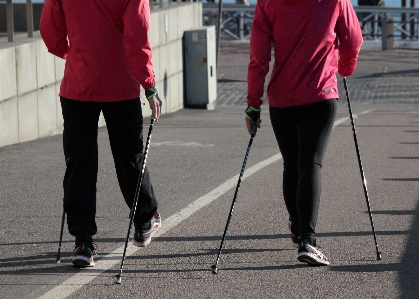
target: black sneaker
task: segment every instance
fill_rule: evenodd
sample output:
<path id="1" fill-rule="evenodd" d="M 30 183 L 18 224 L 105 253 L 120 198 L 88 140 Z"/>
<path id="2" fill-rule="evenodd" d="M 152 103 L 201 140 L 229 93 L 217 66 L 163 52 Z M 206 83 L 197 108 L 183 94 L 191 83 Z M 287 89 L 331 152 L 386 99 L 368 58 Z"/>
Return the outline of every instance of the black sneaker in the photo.
<path id="1" fill-rule="evenodd" d="M 319 248 L 316 244 L 316 243 L 315 239 L 312 245 L 307 242 L 302 241 L 299 245 L 298 252 L 298 261 L 307 263 L 311 265 L 320 266 L 326 266 L 330 265 L 330 263 L 327 258 L 324 254 L 320 252 Z"/>
<path id="2" fill-rule="evenodd" d="M 288 224 L 289 230 L 291 233 L 291 243 L 292 247 L 298 248 L 299 246 L 300 240 L 300 236 L 298 235 L 293 234 L 291 227 L 291 218 L 289 218 L 289 222 Z"/>
<path id="3" fill-rule="evenodd" d="M 86 242 L 82 242 L 73 250 L 73 254 L 74 256 L 72 262 L 75 267 L 93 267 L 95 264 L 93 259 L 93 255 L 95 255 L 96 257 L 97 246 L 94 242 L 90 244 Z"/>
<path id="4" fill-rule="evenodd" d="M 153 216 L 149 222 L 149 224 L 148 228 L 142 229 L 144 228 L 135 228 L 135 232 L 133 240 L 133 245 L 140 247 L 144 247 L 148 245 L 150 243 L 153 236 L 159 229 L 161 225 L 161 219 L 160 214 L 156 212 Z"/>

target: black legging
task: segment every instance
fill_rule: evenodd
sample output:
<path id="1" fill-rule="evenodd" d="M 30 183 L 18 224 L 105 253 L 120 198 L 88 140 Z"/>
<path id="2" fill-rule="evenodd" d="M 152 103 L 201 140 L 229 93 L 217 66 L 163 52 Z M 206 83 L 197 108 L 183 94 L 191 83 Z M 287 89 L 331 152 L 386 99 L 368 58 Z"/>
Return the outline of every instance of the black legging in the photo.
<path id="1" fill-rule="evenodd" d="M 102 110 L 105 119 L 120 188 L 127 205 L 131 208 L 133 201 L 142 164 L 143 138 L 143 121 L 141 103 L 140 98 L 124 101 L 103 103 L 99 102 L 85 102 L 72 100 L 61 97 L 61 103 L 64 122 L 63 143 L 66 162 L 66 170 L 64 180 L 64 207 L 67 214 L 69 233 L 76 237 L 76 245 L 82 241 L 92 242 L 92 236 L 96 234 L 97 228 L 95 219 L 96 211 L 96 187 L 98 167 L 98 149 L 97 140 L 99 115 Z M 134 221 L 134 225 L 140 225 L 148 221 L 157 209 L 157 202 L 146 166 L 140 192 L 138 204 Z"/>
<path id="2" fill-rule="evenodd" d="M 320 200 L 321 186 L 321 172 L 322 162 L 325 151 L 332 128 L 336 113 L 336 105 L 337 99 L 326 100 L 312 104 L 286 108 L 269 108 L 271 121 L 276 138 L 284 161 L 283 182 L 283 192 L 285 203 L 291 219 L 293 234 L 301 236 L 301 239 L 312 242 L 314 237 Z"/>

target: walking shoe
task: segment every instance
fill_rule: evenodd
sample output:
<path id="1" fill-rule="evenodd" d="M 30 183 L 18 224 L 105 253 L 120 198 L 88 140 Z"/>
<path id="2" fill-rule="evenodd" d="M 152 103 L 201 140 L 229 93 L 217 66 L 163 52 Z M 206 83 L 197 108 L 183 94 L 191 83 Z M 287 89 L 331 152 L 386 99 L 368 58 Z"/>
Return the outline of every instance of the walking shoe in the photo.
<path id="1" fill-rule="evenodd" d="M 161 225 L 161 219 L 160 214 L 156 212 L 151 219 L 147 224 L 149 224 L 147 228 L 135 228 L 135 232 L 133 240 L 133 245 L 140 247 L 144 247 L 148 245 L 150 243 L 153 236 L 159 229 Z"/>
<path id="2" fill-rule="evenodd" d="M 311 265 L 320 266 L 326 266 L 330 265 L 330 263 L 327 258 L 324 254 L 320 252 L 319 248 L 316 244 L 316 243 L 315 239 L 312 245 L 307 242 L 302 241 L 299 245 L 298 252 L 298 261 L 307 263 Z"/>
<path id="3" fill-rule="evenodd" d="M 93 259 L 93 255 L 95 255 L 96 257 L 97 246 L 94 242 L 90 244 L 86 242 L 82 242 L 73 250 L 73 254 L 74 256 L 72 262 L 75 267 L 93 267 L 95 264 Z"/>
<path id="4" fill-rule="evenodd" d="M 298 248 L 299 246 L 300 240 L 300 236 L 296 235 L 293 234 L 291 227 L 291 218 L 289 218 L 289 221 L 288 226 L 291 233 L 291 243 L 292 247 Z"/>

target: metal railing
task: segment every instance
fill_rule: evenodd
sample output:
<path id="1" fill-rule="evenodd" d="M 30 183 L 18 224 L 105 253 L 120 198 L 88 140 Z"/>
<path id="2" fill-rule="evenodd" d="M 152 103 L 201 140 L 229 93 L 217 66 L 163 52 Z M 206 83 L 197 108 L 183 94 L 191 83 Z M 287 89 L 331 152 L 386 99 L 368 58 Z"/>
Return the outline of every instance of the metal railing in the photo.
<path id="1" fill-rule="evenodd" d="M 13 5 L 12 0 L 0 0 L 0 2 L 6 2 L 6 15 L 7 21 L 6 19 L 7 31 L 7 38 L 8 42 L 13 42 L 14 38 L 14 30 L 13 9 Z M 26 0 L 26 13 L 27 29 L 27 33 L 28 37 L 33 37 L 34 28 L 33 13 L 33 9 L 32 0 Z M 183 2 L 196 2 L 193 0 L 154 0 L 150 0 L 150 9 L 152 10 L 157 7 L 161 8 L 165 5 L 179 4 Z"/>
<path id="2" fill-rule="evenodd" d="M 365 40 L 372 40 L 377 41 L 383 39 L 383 22 L 391 20 L 392 28 L 392 37 L 396 41 L 402 41 L 419 43 L 419 8 L 402 8 L 374 7 L 364 6 L 362 7 L 354 7 L 361 25 L 363 36 Z M 222 11 L 222 17 L 220 27 L 220 39 L 244 41 L 250 38 L 251 29 L 253 18 L 255 5 L 246 6 L 229 4 L 224 4 Z M 218 9 L 216 5 L 203 4 L 203 15 L 204 25 L 216 25 Z"/>
<path id="3" fill-rule="evenodd" d="M 161 8 L 165 5 L 163 4 L 166 3 L 169 5 L 171 5 L 174 3 L 178 4 L 182 2 L 196 2 L 196 0 L 177 0 L 179 1 L 173 0 L 164 0 L 166 1 L 160 0 L 149 0 L 150 5 L 150 9 L 153 10 L 156 6 L 160 8 Z"/>
<path id="4" fill-rule="evenodd" d="M 360 8 L 358 7 L 354 9 L 357 12 L 364 38 L 368 40 L 380 40 L 383 36 L 383 25 L 386 20 L 390 20 L 393 25 L 393 29 L 394 31 L 393 36 L 395 40 L 406 41 L 411 41 L 418 42 L 419 34 L 419 8 L 386 8 L 382 7 L 378 8 L 372 7 L 366 7 Z"/>
<path id="5" fill-rule="evenodd" d="M 9 42 L 12 42 L 14 39 L 14 28 L 13 11 L 13 7 L 12 0 L 5 0 L 6 4 L 7 32 L 7 37 Z M 33 25 L 33 11 L 32 0 L 26 0 L 26 13 L 27 27 L 27 31 L 28 37 L 33 37 L 34 26 Z"/>
<path id="6" fill-rule="evenodd" d="M 405 8 L 371 7 L 365 6 L 363 7 L 354 7 L 360 22 L 364 39 L 376 41 L 383 39 L 383 20 L 387 21 L 391 20 L 392 27 L 391 34 L 395 41 L 402 41 L 419 43 L 419 8 Z M 222 8 L 222 18 L 220 24 L 220 39 L 245 41 L 249 40 L 250 36 L 253 19 L 255 5 L 224 4 Z M 217 3 L 203 3 L 203 15 L 204 25 L 217 25 L 219 7 Z M 7 30 L 7 36 L 9 43 L 14 40 L 13 9 L 12 0 L 0 0 L 0 2 L 6 2 Z M 33 33 L 34 29 L 32 0 L 26 0 L 27 37 L 33 37 Z M 182 2 L 192 2 L 195 0 L 150 0 L 150 9 L 161 8 L 165 5 L 179 4 Z"/>

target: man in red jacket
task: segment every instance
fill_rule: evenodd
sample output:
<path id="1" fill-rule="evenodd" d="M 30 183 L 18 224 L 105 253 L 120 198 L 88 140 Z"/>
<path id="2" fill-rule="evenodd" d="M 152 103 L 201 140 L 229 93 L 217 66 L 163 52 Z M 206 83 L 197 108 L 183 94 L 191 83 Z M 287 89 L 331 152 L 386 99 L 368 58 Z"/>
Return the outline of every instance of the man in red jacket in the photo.
<path id="1" fill-rule="evenodd" d="M 81 267 L 94 265 L 92 256 L 97 252 L 92 237 L 98 231 L 95 220 L 96 206 L 96 187 L 98 167 L 98 152 L 97 139 L 99 114 L 103 113 L 107 127 L 119 185 L 127 205 L 132 206 L 138 178 L 143 160 L 143 121 L 140 97 L 140 84 L 145 90 L 145 94 L 152 112 L 152 116 L 157 122 L 161 112 L 161 103 L 155 87 L 151 46 L 148 36 L 150 12 L 149 0 L 46 0 L 41 14 L 40 33 L 50 53 L 66 60 L 65 69 L 59 93 L 64 121 L 63 143 L 66 166 L 64 181 L 64 209 L 66 213 L 69 232 L 75 237 L 75 246 L 73 264 Z M 160 216 L 157 212 L 157 203 L 150 180 L 148 170 L 145 169 L 137 210 L 134 220 L 135 231 L 133 242 L 135 246 L 146 246 L 161 224 Z"/>
<path id="2" fill-rule="evenodd" d="M 284 161 L 283 180 L 283 196 L 289 214 L 292 245 L 298 248 L 298 261 L 315 265 L 330 265 L 328 259 L 320 251 L 315 239 L 315 230 L 320 200 L 321 170 L 323 158 L 335 117 L 338 94 L 336 72 L 343 77 L 351 75 L 355 68 L 359 51 L 362 44 L 362 35 L 357 17 L 349 0 L 258 0 L 255 10 L 250 43 L 250 62 L 248 68 L 248 107 L 245 113 L 246 125 L 250 134 L 252 125 L 260 126 L 260 108 L 264 91 L 264 84 L 271 58 L 271 48 L 273 44 L 275 61 L 267 90 L 269 109 L 272 126 Z"/>

